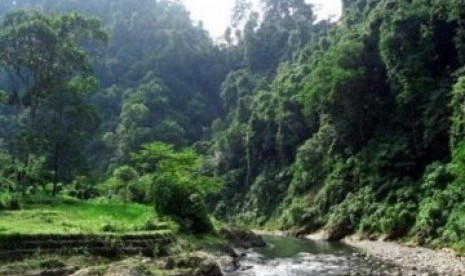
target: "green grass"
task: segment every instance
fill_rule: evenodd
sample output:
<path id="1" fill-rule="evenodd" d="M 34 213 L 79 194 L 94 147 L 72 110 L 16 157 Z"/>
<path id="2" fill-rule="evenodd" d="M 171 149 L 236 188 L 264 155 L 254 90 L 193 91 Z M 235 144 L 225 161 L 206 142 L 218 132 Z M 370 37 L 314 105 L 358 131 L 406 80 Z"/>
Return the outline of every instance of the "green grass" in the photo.
<path id="1" fill-rule="evenodd" d="M 45 205 L 35 205 L 25 206 L 22 210 L 14 211 L 0 211 L 0 234 L 62 234 L 93 233 L 101 233 L 105 228 L 117 232 L 128 232 L 133 231 L 142 225 L 148 220 L 157 216 L 153 207 L 137 204 L 129 203 L 124 206 L 123 204 L 83 202 L 79 201 L 57 201 L 56 203 Z"/>

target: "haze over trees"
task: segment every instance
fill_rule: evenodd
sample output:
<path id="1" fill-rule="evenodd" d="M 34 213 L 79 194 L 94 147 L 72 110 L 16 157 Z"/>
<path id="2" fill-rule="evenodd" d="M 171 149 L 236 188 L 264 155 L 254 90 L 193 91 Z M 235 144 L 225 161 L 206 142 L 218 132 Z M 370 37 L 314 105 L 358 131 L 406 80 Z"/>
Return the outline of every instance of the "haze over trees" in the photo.
<path id="1" fill-rule="evenodd" d="M 207 213 L 245 225 L 310 232 L 322 228 L 328 231 L 330 239 L 338 239 L 355 232 L 392 238 L 407 236 L 418 242 L 465 250 L 465 143 L 465 70 L 465 2 L 458 0 L 346 0 L 340 22 L 316 21 L 312 7 L 301 0 L 263 0 L 263 11 L 253 11 L 246 0 L 236 1 L 232 23 L 221 43 L 214 43 L 200 25 L 191 22 L 187 11 L 177 1 L 129 0 L 18 0 L 14 7 L 8 0 L 0 3 L 1 22 L 0 29 L 0 187 L 4 194 L 69 194 L 83 199 L 106 198 L 156 205 L 159 211 L 176 218 L 188 229 L 201 232 L 210 229 Z"/>

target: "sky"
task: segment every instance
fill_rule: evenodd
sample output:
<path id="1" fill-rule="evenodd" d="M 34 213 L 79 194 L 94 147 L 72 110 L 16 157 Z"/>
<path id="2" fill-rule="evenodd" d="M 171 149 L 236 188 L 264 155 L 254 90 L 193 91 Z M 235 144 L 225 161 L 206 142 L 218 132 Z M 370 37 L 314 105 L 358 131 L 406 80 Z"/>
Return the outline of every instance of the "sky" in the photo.
<path id="1" fill-rule="evenodd" d="M 230 21 L 230 13 L 234 4 L 234 0 L 182 0 L 191 14 L 191 19 L 195 22 L 202 21 L 204 28 L 208 30 L 213 38 L 218 38 L 222 36 Z M 338 18 L 341 12 L 341 0 L 308 0 L 306 1 L 315 4 L 317 14 L 320 19 L 329 17 Z M 259 0 L 252 0 L 258 4 Z"/>

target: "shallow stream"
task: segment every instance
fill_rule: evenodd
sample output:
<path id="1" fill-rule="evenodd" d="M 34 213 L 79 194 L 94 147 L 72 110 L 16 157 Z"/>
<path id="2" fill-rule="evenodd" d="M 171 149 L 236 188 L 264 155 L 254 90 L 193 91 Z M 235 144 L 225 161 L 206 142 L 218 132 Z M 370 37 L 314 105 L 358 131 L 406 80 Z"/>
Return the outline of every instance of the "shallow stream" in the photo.
<path id="1" fill-rule="evenodd" d="M 399 269 L 391 265 L 386 264 L 361 254 L 352 248 L 341 243 L 330 243 L 323 241 L 317 241 L 281 236 L 263 236 L 264 240 L 267 242 L 268 246 L 264 248 L 249 250 L 246 255 L 240 262 L 241 268 L 237 271 L 225 274 L 231 276 L 307 276 L 336 275 L 340 276 L 347 275 L 402 275 Z"/>

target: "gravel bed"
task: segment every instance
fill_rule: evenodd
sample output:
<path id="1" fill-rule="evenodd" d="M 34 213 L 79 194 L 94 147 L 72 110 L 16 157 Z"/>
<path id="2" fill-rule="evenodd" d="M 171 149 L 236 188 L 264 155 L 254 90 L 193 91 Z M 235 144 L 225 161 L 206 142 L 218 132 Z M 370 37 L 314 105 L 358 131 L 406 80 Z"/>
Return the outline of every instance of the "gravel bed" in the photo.
<path id="1" fill-rule="evenodd" d="M 434 250 L 421 247 L 410 247 L 393 242 L 362 240 L 354 237 L 344 239 L 345 243 L 358 249 L 365 254 L 375 257 L 400 267 L 404 268 L 402 275 L 412 276 L 417 275 L 425 276 L 429 275 L 454 276 L 465 276 L 465 257 L 459 257 L 450 250 Z"/>

